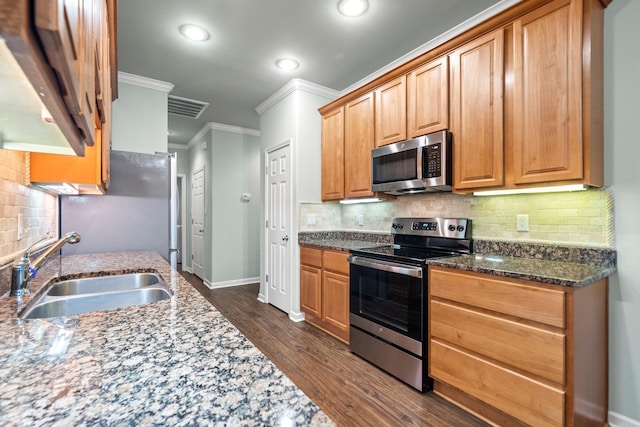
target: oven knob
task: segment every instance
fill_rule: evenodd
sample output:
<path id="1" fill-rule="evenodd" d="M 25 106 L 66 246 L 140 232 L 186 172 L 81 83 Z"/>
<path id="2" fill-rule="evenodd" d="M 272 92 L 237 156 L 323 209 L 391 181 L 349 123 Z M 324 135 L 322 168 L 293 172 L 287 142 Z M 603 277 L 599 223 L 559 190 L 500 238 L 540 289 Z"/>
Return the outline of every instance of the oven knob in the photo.
<path id="1" fill-rule="evenodd" d="M 456 226 L 451 224 L 451 225 L 448 226 L 448 230 L 452 232 L 456 230 Z"/>
<path id="2" fill-rule="evenodd" d="M 405 227 L 401 224 L 398 224 L 397 227 L 397 228 L 401 230 Z"/>
<path id="3" fill-rule="evenodd" d="M 457 227 L 457 231 L 462 232 L 466 229 L 465 228 L 463 225 L 458 225 Z"/>

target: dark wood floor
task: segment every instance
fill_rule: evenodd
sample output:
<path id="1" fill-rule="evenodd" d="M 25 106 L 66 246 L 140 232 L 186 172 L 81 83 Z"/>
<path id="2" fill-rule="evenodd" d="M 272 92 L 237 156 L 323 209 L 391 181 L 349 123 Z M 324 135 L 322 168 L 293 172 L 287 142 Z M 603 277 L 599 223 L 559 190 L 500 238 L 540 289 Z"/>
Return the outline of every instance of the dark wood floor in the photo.
<path id="1" fill-rule="evenodd" d="M 210 302 L 332 419 L 340 426 L 486 426 L 486 424 L 430 392 L 420 393 L 353 354 L 345 344 L 304 322 L 292 322 L 286 314 L 272 306 L 258 301 L 259 285 L 255 284 L 210 290 L 194 275 L 184 272 L 183 276 Z"/>

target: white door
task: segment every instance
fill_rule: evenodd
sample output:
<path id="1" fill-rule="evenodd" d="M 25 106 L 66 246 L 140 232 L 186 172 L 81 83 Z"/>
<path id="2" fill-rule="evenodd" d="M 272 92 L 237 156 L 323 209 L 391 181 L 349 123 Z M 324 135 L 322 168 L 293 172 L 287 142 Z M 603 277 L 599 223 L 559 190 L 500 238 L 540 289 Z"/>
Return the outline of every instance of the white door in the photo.
<path id="1" fill-rule="evenodd" d="M 205 194 L 204 190 L 205 184 L 205 171 L 203 167 L 192 175 L 192 269 L 194 274 L 204 280 L 204 235 L 205 225 Z"/>
<path id="2" fill-rule="evenodd" d="M 290 186 L 290 143 L 267 153 L 267 198 L 266 202 L 267 240 L 268 247 L 266 264 L 267 268 L 267 300 L 271 304 L 287 313 L 290 311 L 290 288 L 291 278 L 290 269 L 291 263 L 290 220 L 291 199 Z"/>

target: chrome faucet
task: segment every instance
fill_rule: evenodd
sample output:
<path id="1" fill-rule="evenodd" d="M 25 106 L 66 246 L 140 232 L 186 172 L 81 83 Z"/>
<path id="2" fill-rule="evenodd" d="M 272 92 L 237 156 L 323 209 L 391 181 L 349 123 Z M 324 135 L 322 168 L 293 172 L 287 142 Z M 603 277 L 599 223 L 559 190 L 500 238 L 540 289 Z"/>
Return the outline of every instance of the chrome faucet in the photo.
<path id="1" fill-rule="evenodd" d="M 45 251 L 32 262 L 30 262 L 29 255 L 33 247 L 41 242 L 37 242 L 26 249 L 24 253 L 16 258 L 12 266 L 12 275 L 10 296 L 21 296 L 30 294 L 28 286 L 30 279 L 35 278 L 38 270 L 47 262 L 52 255 L 59 251 L 61 247 L 67 243 L 73 244 L 80 241 L 80 235 L 75 232 L 68 232 L 57 241 L 49 246 Z"/>

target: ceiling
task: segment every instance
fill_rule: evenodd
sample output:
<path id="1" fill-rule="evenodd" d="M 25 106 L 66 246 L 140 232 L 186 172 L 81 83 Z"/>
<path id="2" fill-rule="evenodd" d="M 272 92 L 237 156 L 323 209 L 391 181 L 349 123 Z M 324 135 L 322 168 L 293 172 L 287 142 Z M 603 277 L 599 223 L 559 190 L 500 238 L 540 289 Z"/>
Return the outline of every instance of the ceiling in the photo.
<path id="1" fill-rule="evenodd" d="M 175 87 L 170 94 L 211 103 L 197 119 L 169 115 L 169 144 L 186 144 L 209 122 L 259 130 L 259 115 L 254 109 L 292 79 L 301 79 L 336 90 L 342 91 L 491 6 L 502 6 L 515 0 L 369 0 L 368 13 L 351 19 L 338 14 L 337 0 L 125 0 L 118 3 L 118 70 L 124 72 L 172 83 Z M 186 23 L 197 24 L 207 29 L 211 36 L 206 42 L 189 41 L 179 33 L 178 27 Z M 297 70 L 285 72 L 275 68 L 275 61 L 283 57 L 293 57 L 301 64 Z"/>

